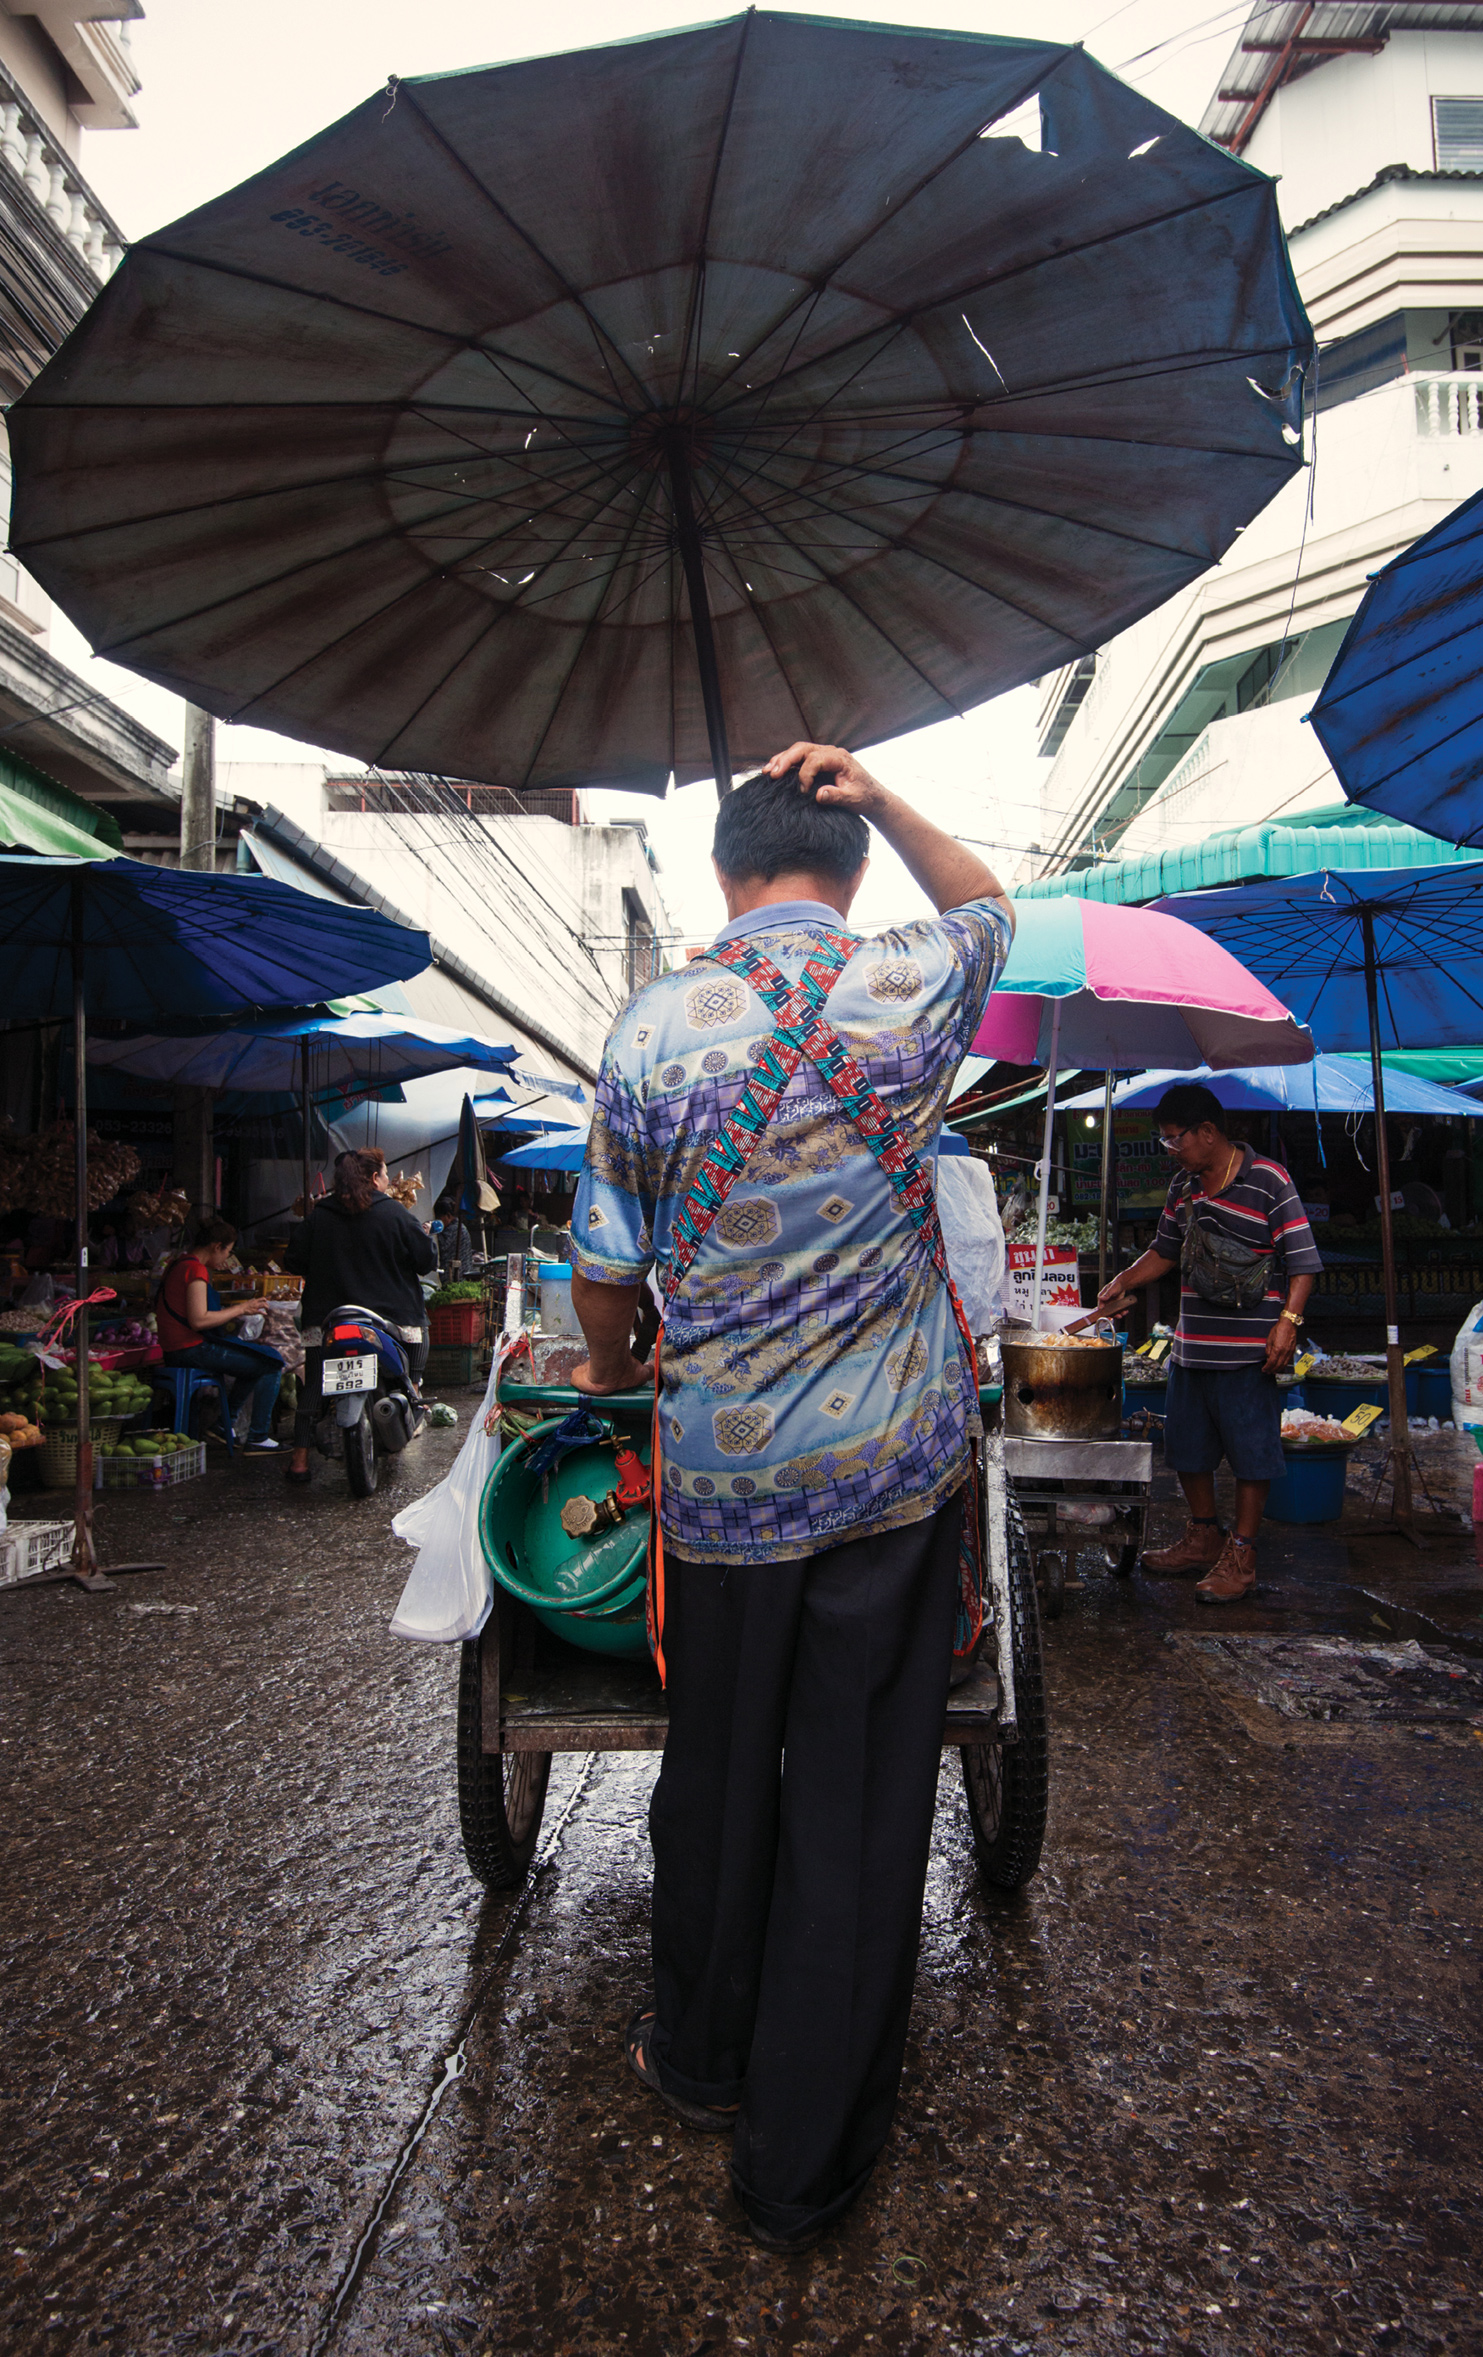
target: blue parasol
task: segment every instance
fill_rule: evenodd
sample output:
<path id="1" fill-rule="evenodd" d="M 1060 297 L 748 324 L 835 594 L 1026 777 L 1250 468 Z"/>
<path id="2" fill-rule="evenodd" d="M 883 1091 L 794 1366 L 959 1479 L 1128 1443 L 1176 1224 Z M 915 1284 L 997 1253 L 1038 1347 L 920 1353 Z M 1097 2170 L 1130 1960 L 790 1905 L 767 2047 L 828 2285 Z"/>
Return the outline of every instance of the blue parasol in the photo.
<path id="1" fill-rule="evenodd" d="M 1374 576 L 1309 718 L 1349 800 L 1420 827 L 1445 841 L 1470 844 L 1483 837 L 1483 498 L 1482 491 L 1461 504 Z"/>

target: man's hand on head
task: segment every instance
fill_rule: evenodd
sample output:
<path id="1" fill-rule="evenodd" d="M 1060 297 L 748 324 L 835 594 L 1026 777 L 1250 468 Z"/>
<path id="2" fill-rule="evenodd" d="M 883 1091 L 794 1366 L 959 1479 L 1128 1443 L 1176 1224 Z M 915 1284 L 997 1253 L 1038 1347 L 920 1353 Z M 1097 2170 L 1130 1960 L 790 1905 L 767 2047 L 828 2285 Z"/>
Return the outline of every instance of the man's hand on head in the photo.
<path id="1" fill-rule="evenodd" d="M 888 799 L 886 789 L 844 748 L 799 740 L 767 763 L 767 773 L 776 780 L 798 766 L 800 791 L 812 794 L 821 805 L 852 810 L 868 818 Z"/>

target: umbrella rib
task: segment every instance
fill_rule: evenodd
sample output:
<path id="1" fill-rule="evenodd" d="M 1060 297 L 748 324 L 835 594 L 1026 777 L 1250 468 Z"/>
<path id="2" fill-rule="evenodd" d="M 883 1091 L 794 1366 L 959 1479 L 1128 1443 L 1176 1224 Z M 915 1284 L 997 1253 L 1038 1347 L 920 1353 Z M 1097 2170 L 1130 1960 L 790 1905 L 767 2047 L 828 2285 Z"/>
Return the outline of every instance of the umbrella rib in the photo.
<path id="1" fill-rule="evenodd" d="M 629 414 L 616 393 L 611 401 L 592 386 L 533 360 L 504 352 L 501 347 L 403 315 L 354 302 L 348 298 L 208 257 L 183 252 L 147 239 L 134 248 L 192 268 L 280 292 L 307 303 L 320 303 L 371 321 L 380 329 L 397 328 L 429 339 L 455 352 L 466 352 L 500 365 L 503 370 L 523 369 L 581 397 L 615 409 L 621 418 Z M 544 420 L 548 414 L 532 405 L 531 415 Z"/>
<path id="2" fill-rule="evenodd" d="M 635 531 L 648 503 L 648 498 L 640 502 L 624 545 L 615 559 L 592 612 L 583 626 L 576 649 L 558 687 L 546 719 L 533 748 L 522 779 L 522 785 L 527 784 L 557 716 L 563 698 L 600 618 L 607 592 L 623 563 Z M 657 481 L 657 476 L 650 475 L 650 495 Z"/>
<path id="3" fill-rule="evenodd" d="M 797 376 L 831 362 L 888 328 L 897 330 L 1005 286 L 1032 272 L 1105 251 L 1110 246 L 1251 194 L 1249 185 L 1240 183 L 1142 220 L 1113 228 L 1093 237 L 963 284 L 935 295 L 930 303 L 914 305 L 848 337 L 811 358 L 790 374 Z M 738 403 L 716 404 L 717 415 Z M 778 377 L 779 385 L 789 381 L 788 377 Z"/>
<path id="4" fill-rule="evenodd" d="M 699 337 L 700 323 L 703 316 L 708 243 L 716 193 L 755 9 L 749 7 L 741 19 L 732 71 L 703 208 L 696 259 L 676 381 L 682 386 L 695 351 L 696 381 L 692 397 L 698 401 Z"/>
<path id="5" fill-rule="evenodd" d="M 437 519 L 429 517 L 415 527 L 396 525 L 389 529 L 368 535 L 344 548 L 322 554 L 305 563 L 296 564 L 277 574 L 231 591 L 224 596 L 191 610 L 168 617 L 127 638 L 100 645 L 94 652 L 102 656 L 110 656 L 119 648 L 137 645 L 164 632 L 174 630 L 207 614 L 220 611 L 238 601 L 277 587 L 323 565 L 341 563 L 348 557 L 397 540 L 413 541 L 418 534 L 431 531 Z M 426 587 L 426 581 L 420 581 L 397 593 L 384 611 L 418 589 Z M 487 549 L 494 546 L 505 534 L 494 534 L 477 544 Z M 456 517 L 464 512 L 464 502 L 445 511 L 448 518 Z M 569 496 L 570 485 L 560 492 L 561 499 Z M 255 697 L 242 710 L 250 709 Z M 294 676 L 291 670 L 284 678 Z M 523 525 L 510 529 L 525 529 Z M 588 528 L 578 525 L 577 530 Z"/>
<path id="6" fill-rule="evenodd" d="M 841 597 L 920 679 L 954 717 L 962 717 L 961 709 L 931 678 L 918 662 L 899 645 L 881 622 L 864 608 L 838 580 L 824 573 L 822 567 L 816 567 L 818 583 Z M 775 526 L 784 542 L 798 555 L 806 556 L 785 530 Z M 739 496 L 750 506 L 743 491 L 734 495 Z"/>
<path id="7" fill-rule="evenodd" d="M 989 588 L 930 552 L 912 546 L 904 539 L 890 544 L 897 553 L 911 556 L 918 561 L 931 566 L 948 577 L 959 582 L 996 603 L 1019 614 L 1063 644 L 1074 648 L 1079 652 L 1085 651 L 1083 642 L 1072 638 L 1070 634 L 1047 620 L 1018 599 L 1011 598 L 1002 590 Z M 778 531 L 795 553 L 805 554 L 795 539 L 774 521 L 771 529 Z M 839 588 L 838 578 L 832 575 L 824 577 L 831 588 Z M 831 512 L 820 502 L 809 502 L 828 516 Z"/>
<path id="8" fill-rule="evenodd" d="M 405 80 L 398 85 L 398 94 L 426 131 L 501 220 L 527 248 L 586 321 L 599 356 L 621 404 L 622 400 L 608 351 L 615 356 L 642 400 L 653 406 L 652 396 L 614 339 L 589 306 L 585 298 L 534 237 L 498 199 L 491 188 L 456 149 L 427 114 Z"/>
<path id="9" fill-rule="evenodd" d="M 530 610 L 518 598 L 498 609 L 471 645 L 459 654 L 442 677 L 400 725 L 375 757 L 374 765 L 379 767 L 389 757 L 391 750 L 416 722 L 433 698 L 440 694 L 463 665 L 484 647 L 497 626 L 511 615 Z M 559 556 L 551 561 L 560 562 Z"/>
<path id="10" fill-rule="evenodd" d="M 861 235 L 835 255 L 822 272 L 811 276 L 808 293 L 792 300 L 738 358 L 736 367 L 718 379 L 716 393 L 783 329 L 796 312 L 817 303 L 839 273 L 887 225 L 884 218 L 878 218 Z M 971 149 L 991 124 L 1012 115 L 1052 79 L 1078 50 L 1067 48 L 1046 68 L 1037 72 L 989 121 L 960 142 L 891 206 L 889 218 L 892 223 Z"/>
<path id="11" fill-rule="evenodd" d="M 1166 555 L 1180 557 L 1205 565 L 1209 560 L 1205 554 L 1121 530 L 1113 526 L 1039 506 L 949 478 L 937 483 L 910 476 L 893 469 L 842 461 L 825 469 L 825 477 L 847 471 L 862 479 L 899 482 L 942 498 L 962 497 L 1034 517 L 1054 521 Z M 835 512 L 859 515 L 860 511 L 851 506 Z M 759 465 L 753 475 L 762 473 Z"/>
<path id="12" fill-rule="evenodd" d="M 738 583 L 756 624 L 767 643 L 785 687 L 793 703 L 805 736 L 811 736 L 810 719 L 775 637 L 770 628 L 763 608 L 750 589 L 737 554 L 728 544 L 723 530 L 717 529 L 716 536 L 721 553 L 733 569 Z"/>
<path id="13" fill-rule="evenodd" d="M 422 592 L 428 587 L 427 579 L 411 583 L 397 592 L 382 605 L 350 625 L 255 693 L 238 711 L 248 712 L 267 698 L 276 694 L 290 681 L 371 625 L 381 621 L 403 601 Z M 496 618 L 502 618 L 513 611 L 524 610 L 537 601 L 517 598 L 496 605 Z M 568 538 L 547 562 L 561 562 L 565 551 L 587 526 L 579 523 Z M 497 544 L 504 534 L 494 534 L 479 545 L 486 551 Z M 546 513 L 554 512 L 557 503 L 553 503 Z M 289 579 L 294 577 L 291 573 L 278 578 Z M 445 570 L 441 578 L 450 577 Z M 462 578 L 458 573 L 451 578 Z"/>

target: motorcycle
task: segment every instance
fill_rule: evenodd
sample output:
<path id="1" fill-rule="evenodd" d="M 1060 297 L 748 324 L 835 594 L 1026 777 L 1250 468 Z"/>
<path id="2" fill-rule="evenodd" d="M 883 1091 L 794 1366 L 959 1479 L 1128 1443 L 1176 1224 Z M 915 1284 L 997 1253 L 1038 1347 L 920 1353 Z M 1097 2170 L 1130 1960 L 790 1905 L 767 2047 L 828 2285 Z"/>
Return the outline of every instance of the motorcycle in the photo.
<path id="1" fill-rule="evenodd" d="M 323 1415 L 318 1428 L 318 1446 L 329 1457 L 342 1447 L 350 1491 L 361 1498 L 376 1490 L 382 1455 L 400 1455 L 426 1428 L 430 1411 L 419 1395 L 403 1342 L 386 1320 L 352 1303 L 332 1311 L 321 1323 L 324 1355 L 322 1378 Z"/>

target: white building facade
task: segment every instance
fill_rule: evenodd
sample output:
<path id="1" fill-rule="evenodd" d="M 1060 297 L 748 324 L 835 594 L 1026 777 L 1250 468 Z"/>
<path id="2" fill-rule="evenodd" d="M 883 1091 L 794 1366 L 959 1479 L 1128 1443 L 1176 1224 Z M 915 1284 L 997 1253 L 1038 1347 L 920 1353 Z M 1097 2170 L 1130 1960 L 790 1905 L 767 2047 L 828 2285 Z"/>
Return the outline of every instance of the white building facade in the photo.
<path id="1" fill-rule="evenodd" d="M 1218 567 L 1094 655 L 1041 682 L 1040 748 L 1047 761 L 1037 859 L 1025 875 L 1191 842 L 1208 833 L 1342 800 L 1342 792 L 1305 720 L 1371 575 L 1483 484 L 1483 5 L 1295 5 L 1256 6 L 1200 128 L 1276 178 L 1296 276 L 1320 347 L 1306 426 L 1308 465 L 1246 529 Z"/>

